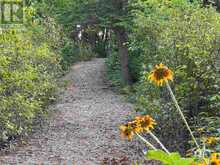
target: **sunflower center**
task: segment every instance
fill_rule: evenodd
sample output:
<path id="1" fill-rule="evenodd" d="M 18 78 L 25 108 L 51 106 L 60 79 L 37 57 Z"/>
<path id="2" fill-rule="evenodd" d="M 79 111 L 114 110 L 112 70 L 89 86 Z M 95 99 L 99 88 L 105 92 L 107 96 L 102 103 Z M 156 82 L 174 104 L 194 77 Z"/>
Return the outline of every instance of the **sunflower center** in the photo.
<path id="1" fill-rule="evenodd" d="M 142 127 L 149 127 L 149 126 L 151 123 L 149 120 L 145 120 L 141 122 Z"/>
<path id="2" fill-rule="evenodd" d="M 211 162 L 211 165 L 217 165 L 219 164 L 215 161 Z"/>
<path id="3" fill-rule="evenodd" d="M 158 80 L 160 80 L 167 76 L 168 76 L 169 73 L 167 69 L 165 68 L 160 68 L 156 70 L 155 73 L 155 78 Z"/>
<path id="4" fill-rule="evenodd" d="M 132 129 L 129 125 L 124 132 L 128 137 L 131 133 L 132 131 Z"/>

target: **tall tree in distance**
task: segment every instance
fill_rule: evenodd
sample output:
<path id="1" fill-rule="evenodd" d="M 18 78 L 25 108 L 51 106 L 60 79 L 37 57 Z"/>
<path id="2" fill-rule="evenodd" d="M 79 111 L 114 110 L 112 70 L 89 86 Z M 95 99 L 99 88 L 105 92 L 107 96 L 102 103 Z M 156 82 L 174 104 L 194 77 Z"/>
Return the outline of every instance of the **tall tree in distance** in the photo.
<path id="1" fill-rule="evenodd" d="M 128 38 L 129 26 L 131 22 L 131 17 L 129 13 L 129 1 L 127 0 L 99 0 L 97 3 L 98 9 L 103 9 L 97 11 L 97 15 L 99 20 L 100 25 L 105 27 L 110 30 L 113 31 L 116 39 L 116 43 L 118 48 L 118 53 L 121 65 L 121 70 L 122 80 L 124 84 L 129 85 L 132 83 L 132 80 L 128 65 L 128 48 L 127 46 L 128 42 Z"/>
<path id="2" fill-rule="evenodd" d="M 131 79 L 131 75 L 129 71 L 128 62 L 128 49 L 127 45 L 128 39 L 128 32 L 126 28 L 127 23 L 126 18 L 127 18 L 129 14 L 128 7 L 128 0 L 113 0 L 113 6 L 117 13 L 118 10 L 118 16 L 122 16 L 120 17 L 123 19 L 119 20 L 118 24 L 113 24 L 113 30 L 115 33 L 118 45 L 120 60 L 121 66 L 121 70 L 123 78 L 124 83 L 130 85 L 132 81 Z"/>

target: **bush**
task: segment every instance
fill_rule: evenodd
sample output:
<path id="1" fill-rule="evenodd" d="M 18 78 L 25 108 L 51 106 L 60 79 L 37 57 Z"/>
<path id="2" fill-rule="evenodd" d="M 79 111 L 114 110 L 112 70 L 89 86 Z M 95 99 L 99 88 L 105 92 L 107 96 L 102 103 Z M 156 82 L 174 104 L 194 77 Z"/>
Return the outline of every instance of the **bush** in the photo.
<path id="1" fill-rule="evenodd" d="M 48 29 L 45 25 L 35 22 L 26 22 L 23 29 L 2 29 L 0 40 L 0 97 L 1 97 L 0 102 L 0 141 L 8 141 L 13 136 L 24 134 L 31 131 L 32 125 L 38 115 L 43 115 L 46 113 L 45 106 L 54 99 L 54 93 L 56 89 L 56 79 L 61 71 L 60 62 L 60 56 L 54 50 L 58 48 L 56 35 L 51 32 L 45 33 Z"/>
<path id="2" fill-rule="evenodd" d="M 82 60 L 85 61 L 89 60 L 97 55 L 92 51 L 92 50 L 91 46 L 89 44 L 82 42 L 81 41 L 78 45 L 79 49 L 79 53 L 77 55 L 78 60 Z"/>
<path id="3" fill-rule="evenodd" d="M 107 72 L 107 78 L 111 81 L 112 85 L 117 86 L 121 86 L 122 82 L 121 79 L 120 63 L 119 58 L 117 52 L 114 51 L 106 60 Z"/>

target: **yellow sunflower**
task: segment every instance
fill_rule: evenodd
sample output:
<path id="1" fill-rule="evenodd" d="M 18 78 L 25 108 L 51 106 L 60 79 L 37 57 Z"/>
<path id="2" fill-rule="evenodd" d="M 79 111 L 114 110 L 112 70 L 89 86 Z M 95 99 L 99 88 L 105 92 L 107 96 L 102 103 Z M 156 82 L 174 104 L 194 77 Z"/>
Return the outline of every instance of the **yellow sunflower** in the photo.
<path id="1" fill-rule="evenodd" d="M 215 144 L 219 139 L 220 138 L 214 137 L 209 137 L 206 139 L 206 143 L 210 145 Z"/>
<path id="2" fill-rule="evenodd" d="M 132 128 L 134 133 L 140 133 L 142 130 L 141 126 L 136 120 L 131 122 L 127 123 L 130 125 L 131 125 Z"/>
<path id="3" fill-rule="evenodd" d="M 198 133 L 204 133 L 205 131 L 205 129 L 203 128 L 199 128 L 197 129 Z"/>
<path id="4" fill-rule="evenodd" d="M 212 155 L 211 153 L 210 164 L 213 165 L 220 165 L 220 153 L 213 153 Z"/>
<path id="5" fill-rule="evenodd" d="M 211 158 L 216 158 L 220 159 L 220 153 L 212 153 L 211 156 Z"/>
<path id="6" fill-rule="evenodd" d="M 211 154 L 209 161 L 208 159 L 205 159 L 209 162 L 208 165 L 220 165 L 220 153 L 215 153 Z M 193 163 L 190 165 L 207 165 L 207 163 L 205 162 L 202 162 L 198 163 Z"/>
<path id="7" fill-rule="evenodd" d="M 171 80 L 172 82 L 173 78 L 173 73 L 168 67 L 161 63 L 158 65 L 156 65 L 154 69 L 150 74 L 148 78 L 150 80 L 155 82 L 158 86 L 162 86 L 163 85 L 165 81 Z"/>
<path id="8" fill-rule="evenodd" d="M 156 122 L 155 121 L 151 116 L 147 115 L 146 116 L 136 117 L 136 122 L 139 123 L 140 127 L 141 127 L 142 131 L 147 131 L 154 128 L 154 125 L 156 125 Z"/>
<path id="9" fill-rule="evenodd" d="M 190 165 L 208 165 L 204 162 L 199 162 L 201 163 L 193 163 Z"/>
<path id="10" fill-rule="evenodd" d="M 220 165 L 220 160 L 218 159 L 211 159 L 210 161 L 210 165 Z"/>
<path id="11" fill-rule="evenodd" d="M 120 129 L 121 135 L 121 136 L 124 140 L 126 138 L 130 141 L 131 141 L 134 135 L 134 133 L 132 125 L 128 123 L 129 124 L 123 125 L 121 125 L 119 129 Z"/>

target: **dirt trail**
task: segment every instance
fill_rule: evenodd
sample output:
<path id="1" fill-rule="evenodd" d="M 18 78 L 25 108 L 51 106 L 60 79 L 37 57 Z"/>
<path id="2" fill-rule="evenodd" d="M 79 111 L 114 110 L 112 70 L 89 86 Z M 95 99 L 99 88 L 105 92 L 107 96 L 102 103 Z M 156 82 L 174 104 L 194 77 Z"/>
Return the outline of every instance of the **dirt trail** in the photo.
<path id="1" fill-rule="evenodd" d="M 123 98 L 112 91 L 107 84 L 104 78 L 105 72 L 105 68 L 104 59 L 95 59 L 88 62 L 81 62 L 74 65 L 64 79 L 71 83 L 61 95 L 61 99 L 54 107 L 58 110 L 43 130 L 36 132 L 30 140 L 29 140 L 27 145 L 14 148 L 16 149 L 5 155 L 0 156 L 0 160 L 1 164 L 17 164 L 21 165 L 42 163 L 47 164 L 59 164 L 94 165 L 102 164 L 104 160 L 110 160 L 113 158 L 117 159 L 115 160 L 126 159 L 125 156 L 128 156 L 130 160 L 137 160 L 142 153 L 138 147 L 137 141 L 127 142 L 120 139 L 118 126 L 132 116 L 132 105 L 124 101 Z"/>

